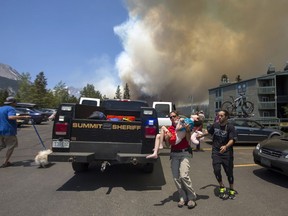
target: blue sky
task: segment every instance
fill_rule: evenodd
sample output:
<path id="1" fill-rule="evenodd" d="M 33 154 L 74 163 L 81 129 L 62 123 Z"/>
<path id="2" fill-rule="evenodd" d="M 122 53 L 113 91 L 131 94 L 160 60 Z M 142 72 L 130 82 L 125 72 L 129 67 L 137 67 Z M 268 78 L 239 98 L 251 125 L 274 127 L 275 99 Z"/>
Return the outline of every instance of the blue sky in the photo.
<path id="1" fill-rule="evenodd" d="M 115 27 L 125 22 L 128 18 L 128 12 L 123 1 L 119 0 L 108 1 L 102 0 L 52 0 L 46 1 L 42 0 L 0 0 L 0 62 L 9 65 L 21 73 L 26 72 L 30 73 L 33 81 L 38 73 L 43 71 L 47 79 L 49 89 L 53 88 L 60 80 L 70 86 L 79 87 L 83 87 L 88 83 L 93 84 L 97 77 L 101 78 L 104 76 L 113 76 L 114 85 L 121 84 L 114 67 L 115 59 L 123 49 L 120 38 L 113 32 Z"/>
<path id="2" fill-rule="evenodd" d="M 192 96 L 194 102 L 204 102 L 208 100 L 208 89 L 219 87 L 221 75 L 226 74 L 232 83 L 239 74 L 241 79 L 245 80 L 266 74 L 270 62 L 277 70 L 283 70 L 288 59 L 287 53 L 288 33 L 288 14 L 286 10 L 288 6 L 288 1 L 280 0 L 243 0 L 239 1 L 223 0 L 180 0 L 63 0 L 0 0 L 0 62 L 11 66 L 21 73 L 30 72 L 33 81 L 36 75 L 43 70 L 48 82 L 48 88 L 53 88 L 60 80 L 67 85 L 82 88 L 88 84 L 93 84 L 97 90 L 109 97 L 114 97 L 118 84 L 122 87 L 128 82 L 132 99 L 140 99 L 148 95 L 159 100 L 186 103 L 191 103 Z"/>

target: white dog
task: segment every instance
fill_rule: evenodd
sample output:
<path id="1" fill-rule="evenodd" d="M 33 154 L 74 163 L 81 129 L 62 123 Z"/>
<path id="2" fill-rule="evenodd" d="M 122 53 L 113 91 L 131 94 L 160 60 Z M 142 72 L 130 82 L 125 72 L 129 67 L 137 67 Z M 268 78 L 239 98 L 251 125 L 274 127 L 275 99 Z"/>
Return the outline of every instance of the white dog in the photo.
<path id="1" fill-rule="evenodd" d="M 47 164 L 48 165 L 49 164 L 48 159 L 48 155 L 52 153 L 52 150 L 48 149 L 46 150 L 39 151 L 35 158 L 35 161 L 36 165 L 39 165 L 39 167 L 45 168 Z"/>

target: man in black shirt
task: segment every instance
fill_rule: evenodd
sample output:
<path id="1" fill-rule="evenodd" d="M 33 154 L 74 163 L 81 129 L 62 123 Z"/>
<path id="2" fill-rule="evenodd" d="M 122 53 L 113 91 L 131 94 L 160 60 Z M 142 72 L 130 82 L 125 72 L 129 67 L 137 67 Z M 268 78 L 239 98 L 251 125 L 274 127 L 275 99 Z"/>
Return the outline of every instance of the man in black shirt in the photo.
<path id="1" fill-rule="evenodd" d="M 208 133 L 213 136 L 212 143 L 212 162 L 215 176 L 220 186 L 219 191 L 219 197 L 223 199 L 229 198 L 233 199 L 235 198 L 234 183 L 233 169 L 234 165 L 233 163 L 234 159 L 233 150 L 233 145 L 237 137 L 236 131 L 234 126 L 228 122 L 229 112 L 225 110 L 223 110 L 218 113 L 219 121 L 220 122 L 216 122 L 209 128 L 208 132 L 204 133 L 203 135 L 199 135 L 198 138 L 207 135 Z M 228 195 L 227 197 L 226 189 L 224 185 L 222 180 L 221 169 L 221 165 L 222 165 L 227 176 L 228 180 L 230 186 Z"/>

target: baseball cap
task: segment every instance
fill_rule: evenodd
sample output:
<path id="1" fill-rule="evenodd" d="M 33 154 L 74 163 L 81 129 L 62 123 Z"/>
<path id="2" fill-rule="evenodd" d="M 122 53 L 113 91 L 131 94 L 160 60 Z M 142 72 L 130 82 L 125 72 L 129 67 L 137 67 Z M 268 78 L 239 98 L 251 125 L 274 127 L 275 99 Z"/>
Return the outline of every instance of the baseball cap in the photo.
<path id="1" fill-rule="evenodd" d="M 6 105 L 13 104 L 11 103 L 16 103 L 17 102 L 15 98 L 13 97 L 7 97 L 5 102 L 3 103 Z"/>

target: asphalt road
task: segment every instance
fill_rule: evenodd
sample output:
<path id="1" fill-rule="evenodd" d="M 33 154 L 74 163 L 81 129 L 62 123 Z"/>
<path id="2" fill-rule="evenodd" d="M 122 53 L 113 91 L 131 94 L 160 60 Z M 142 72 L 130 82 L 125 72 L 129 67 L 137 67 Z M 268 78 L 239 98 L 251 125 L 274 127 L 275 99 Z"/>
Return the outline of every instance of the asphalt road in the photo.
<path id="1" fill-rule="evenodd" d="M 32 126 L 21 127 L 18 133 L 19 141 L 19 146 L 15 151 L 11 159 L 15 166 L 0 169 L 0 215 L 10 216 L 50 216 L 67 215 L 71 216 L 114 215 L 132 215 L 182 215 L 186 214 L 206 216 L 208 215 L 219 216 L 231 215 L 238 216 L 254 216 L 258 215 L 265 216 L 281 216 L 287 215 L 288 209 L 287 203 L 288 191 L 288 177 L 268 171 L 253 163 L 252 152 L 253 146 L 235 146 L 235 188 L 238 193 L 235 200 L 221 200 L 216 196 L 217 184 L 212 171 L 211 160 L 211 146 L 206 143 L 200 144 L 204 151 L 194 152 L 191 168 L 191 176 L 194 188 L 198 196 L 196 209 L 189 210 L 186 206 L 180 210 L 177 206 L 178 198 L 175 186 L 171 175 L 168 149 L 161 150 L 160 158 L 152 174 L 144 174 L 132 166 L 110 166 L 102 173 L 98 166 L 92 166 L 87 173 L 75 174 L 69 163 L 56 163 L 47 168 L 38 168 L 34 162 L 34 158 L 38 151 L 43 148 Z M 48 122 L 40 125 L 35 125 L 46 147 L 50 147 L 52 124 Z M 3 160 L 6 150 L 5 148 L 0 154 L 0 159 Z M 224 183 L 228 184 L 224 172 Z"/>

